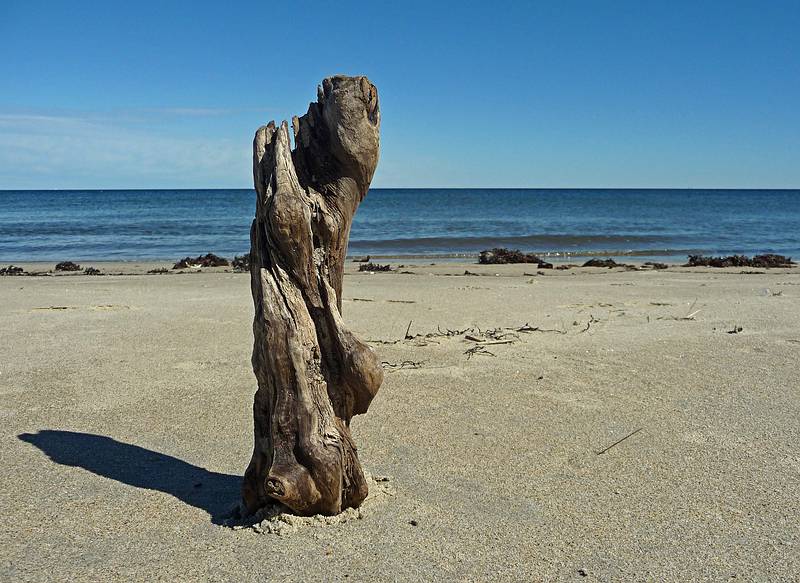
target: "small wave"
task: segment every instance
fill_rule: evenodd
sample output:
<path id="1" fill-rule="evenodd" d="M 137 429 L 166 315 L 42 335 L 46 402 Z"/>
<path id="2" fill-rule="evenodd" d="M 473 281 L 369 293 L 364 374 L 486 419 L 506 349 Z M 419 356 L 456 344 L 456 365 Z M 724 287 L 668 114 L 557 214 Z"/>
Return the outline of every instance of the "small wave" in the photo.
<path id="1" fill-rule="evenodd" d="M 702 254 L 707 251 L 696 249 L 655 249 L 623 250 L 605 249 L 595 250 L 588 249 L 582 250 L 539 251 L 535 250 L 529 251 L 540 257 L 555 260 L 568 261 L 573 258 L 600 257 L 626 257 L 649 258 L 686 257 L 691 254 Z M 396 253 L 368 253 L 372 259 L 441 259 L 445 260 L 474 259 L 479 256 L 479 252 L 425 253 L 400 252 Z M 351 251 L 347 257 L 352 258 L 366 254 L 355 253 Z"/>
<path id="2" fill-rule="evenodd" d="M 645 235 L 592 235 L 563 234 L 557 235 L 450 237 L 427 237 L 384 239 L 350 239 L 351 249 L 369 249 L 378 252 L 382 250 L 402 250 L 412 254 L 415 250 L 427 252 L 474 252 L 493 247 L 504 247 L 525 249 L 562 250 L 575 251 L 581 249 L 635 247 L 640 245 L 670 242 L 672 237 Z"/>

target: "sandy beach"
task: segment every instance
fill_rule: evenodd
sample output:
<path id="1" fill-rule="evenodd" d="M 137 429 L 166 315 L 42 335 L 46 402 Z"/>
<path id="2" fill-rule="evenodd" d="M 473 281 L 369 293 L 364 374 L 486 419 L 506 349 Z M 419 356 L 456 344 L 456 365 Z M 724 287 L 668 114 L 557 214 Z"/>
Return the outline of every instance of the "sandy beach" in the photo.
<path id="1" fill-rule="evenodd" d="M 2 430 L 0 490 L 0 581 L 267 581 L 480 581 L 726 581 L 792 581 L 800 575 L 800 269 L 691 269 L 675 266 L 660 271 L 589 268 L 538 271 L 535 266 L 407 265 L 397 272 L 365 274 L 349 263 L 344 285 L 344 318 L 357 335 L 370 341 L 386 368 L 386 380 L 367 415 L 354 418 L 353 431 L 363 466 L 374 475 L 388 477 L 389 494 L 365 506 L 361 518 L 277 535 L 223 526 L 227 511 L 238 501 L 239 482 L 252 448 L 252 400 L 256 385 L 250 366 L 252 311 L 248 274 L 214 269 L 197 273 L 144 275 L 154 264 L 92 264 L 111 276 L 0 277 L 0 414 Z"/>

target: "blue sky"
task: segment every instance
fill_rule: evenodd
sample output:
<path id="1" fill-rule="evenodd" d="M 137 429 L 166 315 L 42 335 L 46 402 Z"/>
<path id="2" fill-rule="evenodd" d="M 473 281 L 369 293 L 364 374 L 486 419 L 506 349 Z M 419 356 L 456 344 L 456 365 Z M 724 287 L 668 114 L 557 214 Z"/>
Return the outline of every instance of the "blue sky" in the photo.
<path id="1" fill-rule="evenodd" d="M 382 113 L 382 155 L 374 187 L 800 187 L 800 2 L 713 1 L 391 2 L 152 2 L 3 0 L 0 13 L 0 188 L 154 188 L 251 187 L 250 143 L 256 126 L 304 112 L 322 77 L 335 73 L 366 74 L 379 88 Z"/>

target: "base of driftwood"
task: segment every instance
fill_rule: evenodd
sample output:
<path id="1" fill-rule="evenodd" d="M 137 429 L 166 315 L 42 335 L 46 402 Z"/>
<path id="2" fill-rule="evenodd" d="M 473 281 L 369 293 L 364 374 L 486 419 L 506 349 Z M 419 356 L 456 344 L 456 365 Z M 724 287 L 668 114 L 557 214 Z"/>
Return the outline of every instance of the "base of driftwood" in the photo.
<path id="1" fill-rule="evenodd" d="M 361 519 L 375 507 L 394 497 L 396 492 L 390 478 L 385 476 L 372 476 L 366 472 L 365 477 L 370 493 L 358 508 L 347 508 L 337 514 L 329 516 L 320 514 L 309 516 L 300 516 L 294 513 L 291 509 L 277 501 L 271 502 L 259 509 L 256 513 L 248 515 L 245 506 L 241 504 L 233 511 L 230 519 L 224 524 L 235 530 L 248 529 L 261 534 L 290 535 L 306 529 L 337 525 Z"/>

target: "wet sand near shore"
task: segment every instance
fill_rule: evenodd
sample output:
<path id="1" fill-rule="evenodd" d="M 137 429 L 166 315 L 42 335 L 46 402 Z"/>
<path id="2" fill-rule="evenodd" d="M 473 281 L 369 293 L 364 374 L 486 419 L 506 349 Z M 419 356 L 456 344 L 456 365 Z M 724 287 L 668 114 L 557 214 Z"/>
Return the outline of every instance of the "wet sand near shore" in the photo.
<path id="1" fill-rule="evenodd" d="M 252 310 L 248 274 L 217 268 L 147 276 L 149 270 L 172 264 L 85 262 L 105 272 L 129 275 L 0 277 L 0 415 L 2 431 L 0 489 L 0 581 L 98 580 L 325 581 L 421 580 L 572 581 L 798 580 L 800 565 L 800 269 L 710 269 L 673 266 L 666 270 L 601 269 L 538 270 L 535 265 L 426 264 L 417 261 L 391 273 L 358 273 L 358 263 L 348 263 L 343 302 L 344 321 L 379 353 L 387 376 L 368 414 L 353 419 L 353 432 L 364 467 L 392 487 L 355 519 L 274 534 L 223 526 L 226 513 L 237 502 L 239 479 L 251 455 L 254 380 L 250 365 Z M 54 264 L 15 264 L 31 271 L 52 269 Z"/>

